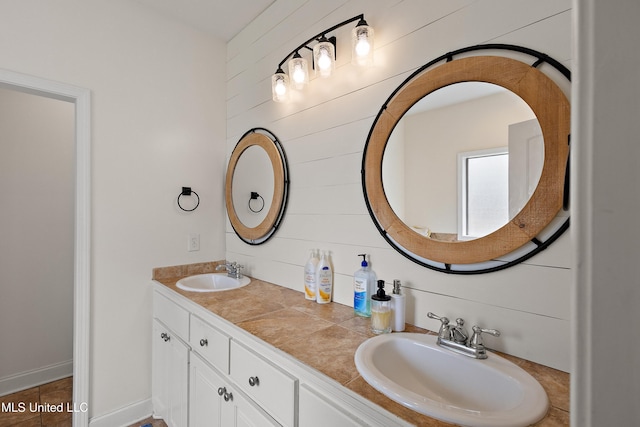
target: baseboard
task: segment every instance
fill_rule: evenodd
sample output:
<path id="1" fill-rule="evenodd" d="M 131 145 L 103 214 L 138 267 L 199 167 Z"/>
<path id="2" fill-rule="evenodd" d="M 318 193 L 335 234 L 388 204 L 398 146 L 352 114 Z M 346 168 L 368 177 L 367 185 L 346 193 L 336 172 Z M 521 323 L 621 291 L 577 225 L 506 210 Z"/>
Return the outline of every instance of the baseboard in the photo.
<path id="1" fill-rule="evenodd" d="M 124 407 L 112 412 L 96 417 L 91 418 L 89 422 L 89 427 L 113 427 L 115 426 L 126 427 L 151 416 L 153 411 L 153 407 L 151 399 L 147 399 Z"/>
<path id="2" fill-rule="evenodd" d="M 63 362 L 24 372 L 0 379 L 0 396 L 2 396 L 20 391 L 71 376 L 73 375 L 73 361 L 69 360 Z"/>

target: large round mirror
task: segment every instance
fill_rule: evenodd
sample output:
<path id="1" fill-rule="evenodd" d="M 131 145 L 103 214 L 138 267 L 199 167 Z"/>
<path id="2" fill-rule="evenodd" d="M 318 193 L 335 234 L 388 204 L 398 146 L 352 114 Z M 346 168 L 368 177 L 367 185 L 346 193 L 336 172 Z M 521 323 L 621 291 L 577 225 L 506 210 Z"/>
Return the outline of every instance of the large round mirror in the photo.
<path id="1" fill-rule="evenodd" d="M 537 67 L 542 63 L 550 64 L 568 79 L 570 73 L 562 65 L 535 51 L 506 45 L 492 45 L 469 48 L 448 54 L 431 62 L 408 78 L 384 104 L 373 125 L 364 151 L 362 175 L 365 197 L 369 211 L 380 232 L 393 247 L 417 263 L 449 273 L 480 273 L 504 268 L 526 259 L 546 247 L 568 228 L 569 213 L 562 207 L 567 198 L 568 139 L 570 126 L 570 108 L 567 98 L 557 84 Z M 467 53 L 490 48 L 496 50 L 513 50 L 535 56 L 531 64 L 504 56 L 480 56 Z"/>
<path id="2" fill-rule="evenodd" d="M 275 136 L 267 130 L 262 128 L 255 128 L 244 134 L 239 141 L 231 154 L 226 176 L 226 204 L 228 216 L 231 224 L 238 237 L 248 244 L 257 245 L 265 242 L 274 234 L 280 224 L 284 214 L 288 197 L 288 168 L 285 155 L 281 145 Z"/>

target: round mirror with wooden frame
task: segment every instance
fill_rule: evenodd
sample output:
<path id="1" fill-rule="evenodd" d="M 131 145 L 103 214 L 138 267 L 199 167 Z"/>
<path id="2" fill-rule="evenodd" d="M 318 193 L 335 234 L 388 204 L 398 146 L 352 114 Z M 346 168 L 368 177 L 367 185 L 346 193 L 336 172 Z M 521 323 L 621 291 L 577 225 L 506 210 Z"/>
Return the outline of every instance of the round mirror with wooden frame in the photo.
<path id="1" fill-rule="evenodd" d="M 408 258 L 426 267 L 448 273 L 470 274 L 496 271 L 524 261 L 545 248 L 559 237 L 569 227 L 568 202 L 568 169 L 570 122 L 570 103 L 561 88 L 546 74 L 539 70 L 542 64 L 551 65 L 553 72 L 570 81 L 570 72 L 563 65 L 544 54 L 518 46 L 493 44 L 474 46 L 446 54 L 426 64 L 408 78 L 394 91 L 381 108 L 371 128 L 364 151 L 362 167 L 362 182 L 365 199 L 370 215 L 381 234 L 395 249 Z M 424 97 L 441 88 L 461 82 L 484 82 L 500 86 L 516 94 L 533 110 L 542 131 L 544 150 L 544 159 L 539 180 L 533 193 L 522 209 L 503 226 L 485 236 L 472 240 L 442 241 L 419 233 L 401 220 L 391 206 L 386 195 L 382 175 L 382 163 L 389 137 L 400 120 L 411 107 Z M 522 62 L 521 58 L 533 58 L 531 63 Z M 429 144 L 429 135 L 424 135 L 425 144 Z M 491 49 L 491 55 L 483 54 Z"/>
<path id="2" fill-rule="evenodd" d="M 226 175 L 225 192 L 225 200 L 228 217 L 235 232 L 241 240 L 248 244 L 255 245 L 262 244 L 272 237 L 278 228 L 283 218 L 287 206 L 289 181 L 287 160 L 283 149 L 277 138 L 269 131 L 263 128 L 255 128 L 246 132 L 237 143 L 230 157 Z M 271 198 L 263 199 L 258 191 L 247 191 L 242 198 L 234 188 L 241 185 L 240 180 L 244 188 L 254 190 L 259 186 L 269 182 L 269 188 L 262 194 L 272 194 Z M 250 158 L 265 157 L 267 166 L 262 172 L 255 170 L 254 163 L 241 168 L 239 163 Z M 247 211 L 249 215 L 261 215 L 256 222 L 244 216 Z M 252 203 L 258 203 L 257 207 L 252 207 Z M 258 198 L 262 199 L 258 202 L 252 202 Z"/>

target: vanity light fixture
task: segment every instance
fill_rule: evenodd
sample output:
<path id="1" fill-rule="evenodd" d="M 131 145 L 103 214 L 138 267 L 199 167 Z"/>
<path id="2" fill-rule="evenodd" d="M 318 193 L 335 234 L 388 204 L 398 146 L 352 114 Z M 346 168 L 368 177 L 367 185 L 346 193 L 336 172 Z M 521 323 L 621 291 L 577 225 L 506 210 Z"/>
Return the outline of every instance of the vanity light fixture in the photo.
<path id="1" fill-rule="evenodd" d="M 319 33 L 308 40 L 289 53 L 279 64 L 277 70 L 272 76 L 272 97 L 275 102 L 285 102 L 289 100 L 289 93 L 291 89 L 302 90 L 309 83 L 308 61 L 299 53 L 305 49 L 312 51 L 312 64 L 316 74 L 322 78 L 330 77 L 335 68 L 337 38 L 335 36 L 327 38 L 327 34 L 347 24 L 358 21 L 357 25 L 352 31 L 352 64 L 360 66 L 371 66 L 373 62 L 373 40 L 374 32 L 372 27 L 368 26 L 363 14 L 361 14 L 338 24 Z M 288 59 L 288 75 L 284 72 L 282 67 Z M 310 47 L 313 42 L 317 43 Z"/>

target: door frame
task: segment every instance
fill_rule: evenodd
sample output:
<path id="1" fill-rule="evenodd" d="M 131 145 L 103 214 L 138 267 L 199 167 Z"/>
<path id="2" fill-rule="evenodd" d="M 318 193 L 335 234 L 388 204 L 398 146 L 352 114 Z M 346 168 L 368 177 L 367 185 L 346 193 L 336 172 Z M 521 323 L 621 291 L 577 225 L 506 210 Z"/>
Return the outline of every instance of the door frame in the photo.
<path id="1" fill-rule="evenodd" d="M 85 427 L 89 425 L 90 355 L 90 263 L 91 259 L 90 234 L 90 197 L 91 193 L 90 156 L 90 91 L 87 89 L 7 70 L 0 69 L 0 86 L 19 91 L 74 103 L 75 107 L 75 181 L 74 290 L 73 353 L 73 427 Z"/>

